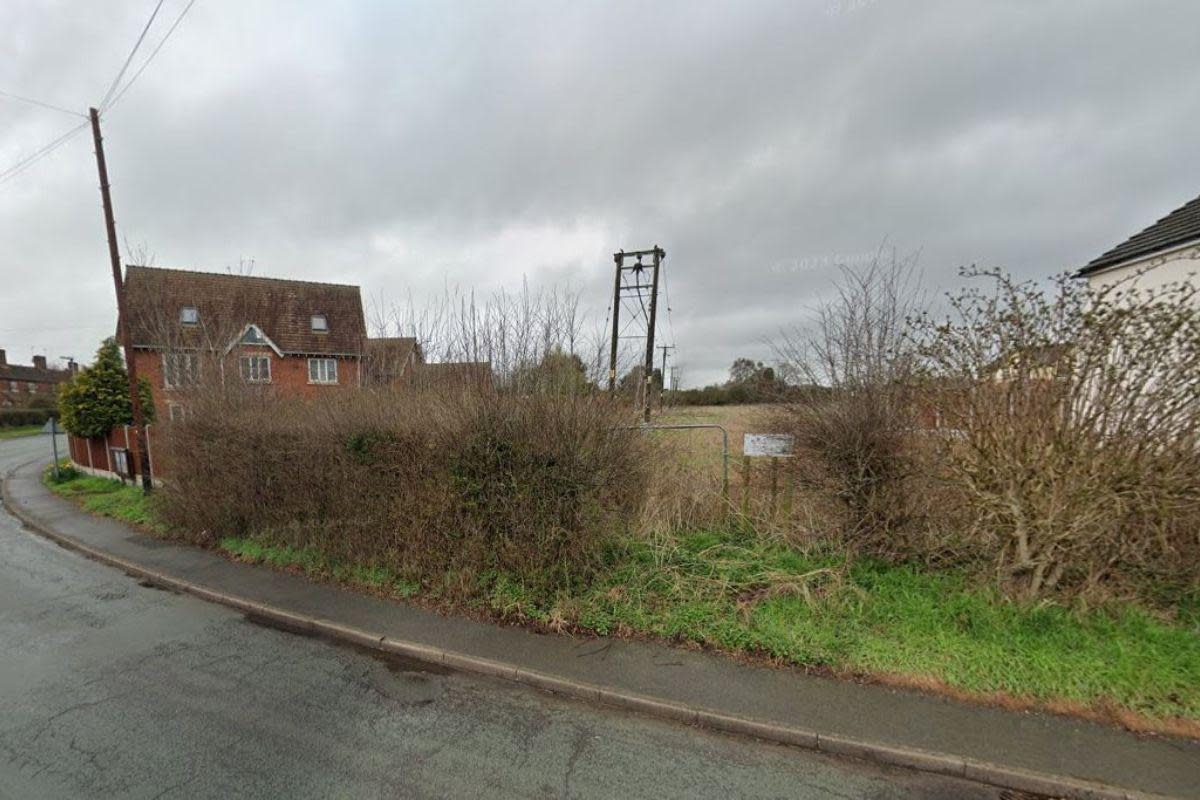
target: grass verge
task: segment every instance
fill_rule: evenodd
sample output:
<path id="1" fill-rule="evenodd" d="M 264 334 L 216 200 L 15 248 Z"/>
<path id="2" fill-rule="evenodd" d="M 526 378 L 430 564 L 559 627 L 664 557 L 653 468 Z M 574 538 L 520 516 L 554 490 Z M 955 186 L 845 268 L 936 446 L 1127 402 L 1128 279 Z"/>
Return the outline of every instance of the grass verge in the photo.
<path id="1" fill-rule="evenodd" d="M 22 426 L 4 427 L 0 428 L 0 440 L 3 440 L 31 436 L 41 432 L 43 426 L 39 425 L 33 425 L 29 426 Z"/>
<path id="2" fill-rule="evenodd" d="M 56 494 L 76 501 L 87 511 L 133 524 L 160 535 L 165 534 L 168 530 L 158 519 L 153 507 L 154 498 L 146 496 L 140 488 L 115 480 L 83 474 L 68 464 L 60 465 L 60 478 L 55 480 L 52 469 L 47 469 L 43 477 L 44 483 Z"/>
<path id="3" fill-rule="evenodd" d="M 701 532 L 623 544 L 608 552 L 606 566 L 586 590 L 548 596 L 505 574 L 442 577 L 418 582 L 376 566 L 340 562 L 315 549 L 287 547 L 252 538 L 225 538 L 218 545 L 229 556 L 434 606 L 469 611 L 554 631 L 572 630 L 605 635 L 645 636 L 848 676 L 931 690 L 1011 708 L 1038 708 L 1115 722 L 1130 728 L 1200 736 L 1200 602 L 1181 608 L 1177 620 L 1166 620 L 1125 602 L 1091 610 L 1014 603 L 972 583 L 962 571 L 930 572 L 867 560 L 848 565 L 839 555 L 809 554 L 738 532 Z M 91 511 L 162 531 L 146 498 L 138 490 L 113 481 L 76 475 L 50 486 L 58 494 L 76 499 Z"/>

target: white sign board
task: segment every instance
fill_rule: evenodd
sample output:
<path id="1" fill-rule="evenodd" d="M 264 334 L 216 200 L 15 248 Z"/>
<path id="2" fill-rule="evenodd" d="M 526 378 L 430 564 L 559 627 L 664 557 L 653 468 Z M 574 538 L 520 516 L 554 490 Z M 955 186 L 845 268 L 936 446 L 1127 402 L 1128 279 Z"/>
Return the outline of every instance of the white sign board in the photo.
<path id="1" fill-rule="evenodd" d="M 790 457 L 793 451 L 794 436 L 785 434 L 756 434 L 746 433 L 744 436 L 743 451 L 744 456 L 767 457 Z"/>

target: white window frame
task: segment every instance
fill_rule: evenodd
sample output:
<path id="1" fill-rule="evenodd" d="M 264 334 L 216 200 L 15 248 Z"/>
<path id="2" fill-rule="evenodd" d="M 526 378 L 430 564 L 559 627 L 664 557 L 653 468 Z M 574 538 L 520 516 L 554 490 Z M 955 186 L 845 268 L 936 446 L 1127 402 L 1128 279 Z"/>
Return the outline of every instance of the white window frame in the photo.
<path id="1" fill-rule="evenodd" d="M 197 307 L 191 306 L 185 306 L 180 308 L 180 324 L 185 325 L 199 325 L 199 311 Z M 190 315 L 193 319 L 187 319 Z"/>
<path id="2" fill-rule="evenodd" d="M 338 384 L 338 372 L 337 359 L 331 358 L 308 358 L 308 380 L 309 384 L 334 385 Z"/>
<path id="3" fill-rule="evenodd" d="M 199 372 L 200 368 L 198 354 L 189 352 L 177 352 L 175 353 L 163 353 L 162 357 L 163 377 L 164 388 L 169 389 L 185 388 L 194 385 L 199 382 Z M 181 371 L 178 362 L 182 358 L 187 366 Z M 184 372 L 188 373 L 182 380 L 178 380 Z M 171 362 L 176 362 L 173 368 Z"/>
<path id="4" fill-rule="evenodd" d="M 313 333 L 328 333 L 329 329 L 328 319 L 325 314 L 313 314 L 310 318 L 310 327 Z M 318 326 L 318 319 L 320 323 Z"/>
<path id="5" fill-rule="evenodd" d="M 186 410 L 184 406 L 179 403 L 173 402 L 167 403 L 168 413 L 168 420 L 174 422 L 183 421 L 186 416 Z"/>
<path id="6" fill-rule="evenodd" d="M 271 357 L 266 354 L 253 354 L 239 356 L 239 371 L 244 382 L 258 384 L 268 384 L 272 382 L 271 371 Z M 264 377 L 261 367 L 264 362 L 266 366 Z"/>

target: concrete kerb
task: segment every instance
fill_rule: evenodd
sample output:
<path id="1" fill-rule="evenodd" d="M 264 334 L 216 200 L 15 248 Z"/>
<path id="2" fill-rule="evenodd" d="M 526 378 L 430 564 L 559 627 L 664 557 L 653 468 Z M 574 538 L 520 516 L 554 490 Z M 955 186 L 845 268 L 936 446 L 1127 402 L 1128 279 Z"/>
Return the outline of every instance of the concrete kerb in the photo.
<path id="1" fill-rule="evenodd" d="M 1081 800 L 1170 800 L 1162 795 L 1141 793 L 1044 773 L 1036 773 L 950 755 L 903 748 L 746 719 L 522 668 L 513 664 L 397 639 L 328 620 L 296 614 L 284 609 L 215 590 L 147 568 L 102 551 L 51 529 L 24 513 L 12 499 L 9 486 L 13 474 L 28 464 L 13 469 L 0 482 L 0 499 L 7 510 L 26 527 L 64 547 L 153 584 L 230 607 L 285 628 L 317 633 L 340 641 L 460 671 L 507 680 L 571 698 L 598 703 L 733 734 L 751 736 L 768 741 L 881 764 L 953 776 L 1012 790 Z"/>

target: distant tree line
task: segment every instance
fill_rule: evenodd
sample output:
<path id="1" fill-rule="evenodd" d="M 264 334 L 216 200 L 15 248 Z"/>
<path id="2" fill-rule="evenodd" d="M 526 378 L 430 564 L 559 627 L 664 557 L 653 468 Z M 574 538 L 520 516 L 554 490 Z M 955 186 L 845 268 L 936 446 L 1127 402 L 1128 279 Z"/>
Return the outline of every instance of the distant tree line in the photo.
<path id="1" fill-rule="evenodd" d="M 819 387 L 799 385 L 789 381 L 780 369 L 746 357 L 738 357 L 731 365 L 728 379 L 722 383 L 711 384 L 703 387 L 671 391 L 668 396 L 668 402 L 673 404 L 695 406 L 774 403 L 788 400 L 799 394 L 809 394 L 820 391 Z"/>

